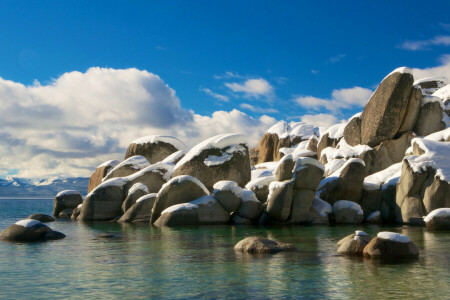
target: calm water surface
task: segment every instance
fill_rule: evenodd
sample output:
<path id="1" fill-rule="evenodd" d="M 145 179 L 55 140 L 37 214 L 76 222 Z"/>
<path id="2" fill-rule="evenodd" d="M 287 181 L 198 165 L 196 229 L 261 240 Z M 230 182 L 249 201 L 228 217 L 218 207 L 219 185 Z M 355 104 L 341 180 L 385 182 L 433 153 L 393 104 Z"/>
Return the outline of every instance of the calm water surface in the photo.
<path id="1" fill-rule="evenodd" d="M 440 233 L 429 233 L 418 227 L 338 226 L 311 226 L 275 228 L 225 226 L 156 229 L 146 225 L 122 225 L 110 223 L 86 224 L 68 221 L 59 221 L 49 224 L 53 229 L 66 233 L 67 239 L 43 243 L 13 243 L 0 241 L 0 299 L 66 298 L 77 299 L 184 298 L 237 298 L 270 299 L 277 298 L 318 299 L 449 299 L 450 289 L 450 232 Z M 360 259 L 337 256 L 335 243 L 356 229 L 362 229 L 373 235 L 382 229 L 407 234 L 419 247 L 420 259 L 414 262 L 397 264 L 382 264 Z M 52 199 L 31 200 L 0 199 L 0 231 L 22 218 L 36 212 L 52 214 Z M 294 244 L 299 251 L 272 255 L 254 256 L 234 252 L 233 247 L 240 239 L 252 235 L 259 235 Z M 117 239 L 97 239 L 98 234 L 111 233 L 117 235 Z"/>

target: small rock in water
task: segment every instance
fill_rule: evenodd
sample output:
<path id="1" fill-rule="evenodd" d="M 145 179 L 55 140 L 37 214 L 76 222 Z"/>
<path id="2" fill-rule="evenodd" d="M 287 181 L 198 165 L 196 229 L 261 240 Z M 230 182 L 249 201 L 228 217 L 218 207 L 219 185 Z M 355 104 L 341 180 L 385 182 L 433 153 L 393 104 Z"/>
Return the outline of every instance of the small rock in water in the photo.
<path id="1" fill-rule="evenodd" d="M 95 239 L 117 239 L 121 237 L 112 233 L 104 233 L 97 235 Z"/>
<path id="2" fill-rule="evenodd" d="M 56 219 L 51 216 L 43 214 L 33 214 L 29 216 L 28 219 L 31 219 L 39 221 L 43 223 L 48 222 L 54 222 L 55 220 Z"/>
<path id="3" fill-rule="evenodd" d="M 235 250 L 250 253 L 275 253 L 283 251 L 291 251 L 297 249 L 293 245 L 271 240 L 266 238 L 258 237 L 247 237 L 236 244 L 234 248 Z"/>
<path id="4" fill-rule="evenodd" d="M 0 233 L 0 239 L 11 241 L 28 242 L 42 241 L 58 239 L 64 238 L 66 236 L 64 234 L 54 231 L 49 227 L 37 220 L 29 219 L 19 221 L 5 229 Z"/>
<path id="5" fill-rule="evenodd" d="M 369 243 L 364 249 L 363 253 L 364 257 L 370 258 L 385 259 L 393 259 L 416 258 L 419 256 L 419 251 L 415 244 L 406 236 L 398 233 L 390 232 L 379 232 L 376 238 L 372 239 Z"/>

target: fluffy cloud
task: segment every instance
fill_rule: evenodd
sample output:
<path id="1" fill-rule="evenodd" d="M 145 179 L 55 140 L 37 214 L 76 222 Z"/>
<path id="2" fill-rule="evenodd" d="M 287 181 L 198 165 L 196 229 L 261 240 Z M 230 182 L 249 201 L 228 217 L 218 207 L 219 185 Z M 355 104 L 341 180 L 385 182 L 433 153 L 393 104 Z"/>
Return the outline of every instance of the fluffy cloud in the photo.
<path id="1" fill-rule="evenodd" d="M 411 41 L 406 41 L 402 43 L 401 48 L 402 48 L 406 50 L 416 51 L 421 50 L 426 50 L 431 46 L 449 46 L 450 44 L 450 35 L 439 35 L 427 40 Z"/>
<path id="2" fill-rule="evenodd" d="M 333 90 L 332 92 L 331 99 L 327 99 L 319 98 L 311 96 L 301 96 L 294 99 L 295 103 L 305 108 L 315 110 L 319 110 L 323 108 L 329 111 L 338 112 L 342 109 L 347 109 L 355 107 L 363 107 L 369 99 L 373 91 L 369 89 L 358 87 L 353 87 L 353 88 Z"/>
<path id="3" fill-rule="evenodd" d="M 415 80 L 419 79 L 429 77 L 441 76 L 450 79 L 450 56 L 448 53 L 447 55 L 443 55 L 440 59 L 440 63 L 441 63 L 439 66 L 421 69 L 413 68 L 413 73 Z"/>
<path id="4" fill-rule="evenodd" d="M 300 118 L 302 122 L 306 123 L 307 124 L 311 124 L 318 127 L 327 128 L 331 126 L 332 125 L 342 122 L 342 120 L 337 120 L 339 119 L 335 116 L 330 114 L 326 114 L 320 113 L 321 114 L 309 115 L 304 115 Z"/>
<path id="5" fill-rule="evenodd" d="M 214 92 L 208 88 L 200 88 L 200 91 L 202 91 L 206 93 L 206 94 L 211 96 L 219 100 L 224 102 L 228 102 L 229 101 L 229 97 Z"/>
<path id="6" fill-rule="evenodd" d="M 273 94 L 273 88 L 268 81 L 262 78 L 256 79 L 249 79 L 242 83 L 225 83 L 225 86 L 229 88 L 232 91 L 238 93 L 243 93 L 247 97 L 258 98 L 262 96 L 268 97 Z"/>
<path id="7" fill-rule="evenodd" d="M 163 134 L 177 136 L 191 146 L 212 135 L 227 132 L 241 132 L 250 134 L 250 141 L 253 146 L 265 130 L 277 120 L 266 116 L 256 119 L 236 110 L 230 112 L 216 111 L 211 117 L 198 115 L 183 108 L 174 90 L 155 74 L 135 69 L 118 70 L 103 68 L 92 68 L 85 72 L 68 72 L 46 85 L 35 84 L 31 86 L 27 86 L 0 78 L 0 98 L 3 102 L 0 111 L 0 175 L 5 175 L 15 169 L 19 170 L 17 176 L 30 177 L 44 177 L 56 175 L 77 176 L 87 176 L 101 162 L 111 159 L 122 159 L 126 148 L 131 141 L 141 136 L 152 134 Z"/>
<path id="8" fill-rule="evenodd" d="M 247 104 L 248 103 L 243 103 L 239 105 L 240 107 L 240 108 L 251 111 L 257 113 L 278 113 L 278 110 L 277 110 L 273 108 L 265 108 L 253 105 Z"/>

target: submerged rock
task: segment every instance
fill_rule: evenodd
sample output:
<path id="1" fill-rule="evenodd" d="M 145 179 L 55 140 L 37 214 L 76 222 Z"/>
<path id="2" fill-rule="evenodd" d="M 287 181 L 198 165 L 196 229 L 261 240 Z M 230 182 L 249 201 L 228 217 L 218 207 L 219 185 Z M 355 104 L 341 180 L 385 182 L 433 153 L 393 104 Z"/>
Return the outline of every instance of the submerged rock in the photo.
<path id="1" fill-rule="evenodd" d="M 65 235 L 61 233 L 52 230 L 51 228 L 36 220 L 27 219 L 19 221 L 5 229 L 0 233 L 0 239 L 11 241 L 16 241 L 29 242 L 51 240 L 60 239 L 65 237 Z"/>
<path id="2" fill-rule="evenodd" d="M 291 251 L 297 249 L 293 245 L 280 242 L 260 237 L 248 237 L 238 242 L 235 246 L 234 249 L 238 251 L 250 253 L 275 253 L 283 251 Z"/>

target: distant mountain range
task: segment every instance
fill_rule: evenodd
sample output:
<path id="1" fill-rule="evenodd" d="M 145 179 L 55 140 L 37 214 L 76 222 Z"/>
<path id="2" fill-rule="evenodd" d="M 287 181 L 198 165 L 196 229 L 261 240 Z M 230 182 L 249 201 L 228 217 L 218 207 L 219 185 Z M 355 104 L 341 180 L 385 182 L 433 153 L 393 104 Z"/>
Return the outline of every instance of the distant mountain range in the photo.
<path id="1" fill-rule="evenodd" d="M 89 178 L 78 177 L 74 178 L 70 178 L 56 177 L 48 179 L 29 179 L 23 178 L 9 177 L 4 179 L 0 179 L 0 197 L 47 197 L 52 198 L 59 192 L 65 190 L 78 190 L 84 197 L 87 193 Z"/>

